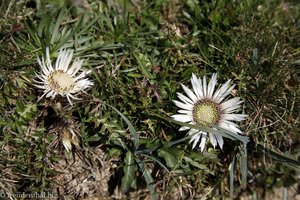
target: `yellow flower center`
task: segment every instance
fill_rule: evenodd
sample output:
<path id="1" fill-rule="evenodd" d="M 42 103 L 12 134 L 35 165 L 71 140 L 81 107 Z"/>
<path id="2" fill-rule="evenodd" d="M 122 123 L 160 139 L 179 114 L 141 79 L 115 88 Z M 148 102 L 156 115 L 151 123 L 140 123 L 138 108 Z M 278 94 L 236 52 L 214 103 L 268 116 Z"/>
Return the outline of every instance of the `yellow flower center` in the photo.
<path id="1" fill-rule="evenodd" d="M 193 112 L 193 116 L 194 122 L 195 122 L 200 125 L 208 127 L 209 126 L 216 125 L 220 117 L 220 113 L 219 109 L 216 104 L 208 100 L 201 101 L 197 102 L 194 106 Z"/>
<path id="2" fill-rule="evenodd" d="M 52 72 L 48 78 L 48 85 L 50 88 L 51 89 L 59 93 L 66 93 L 70 91 L 74 86 L 75 81 L 74 80 L 70 75 L 66 73 L 61 70 L 57 70 L 57 71 Z"/>

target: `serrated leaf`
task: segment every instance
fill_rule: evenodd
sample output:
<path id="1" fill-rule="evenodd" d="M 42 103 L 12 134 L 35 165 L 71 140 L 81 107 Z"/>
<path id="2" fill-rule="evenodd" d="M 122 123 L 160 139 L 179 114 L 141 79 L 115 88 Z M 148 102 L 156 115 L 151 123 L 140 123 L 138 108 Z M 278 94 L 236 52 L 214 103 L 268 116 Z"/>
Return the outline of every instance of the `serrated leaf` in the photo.
<path id="1" fill-rule="evenodd" d="M 28 120 L 28 121 L 32 119 L 33 114 L 37 111 L 37 108 L 36 104 L 30 104 L 24 105 L 23 102 L 17 102 L 17 106 L 16 110 L 18 115 L 21 119 Z"/>

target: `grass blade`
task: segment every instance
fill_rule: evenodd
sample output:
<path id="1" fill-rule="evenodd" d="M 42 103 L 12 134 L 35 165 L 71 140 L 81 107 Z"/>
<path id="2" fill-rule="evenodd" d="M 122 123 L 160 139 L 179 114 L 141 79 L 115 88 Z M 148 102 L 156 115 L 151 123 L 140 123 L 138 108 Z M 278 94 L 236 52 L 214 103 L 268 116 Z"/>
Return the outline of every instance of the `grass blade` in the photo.
<path id="1" fill-rule="evenodd" d="M 290 158 L 286 156 L 284 156 L 278 153 L 267 148 L 260 144 L 256 144 L 257 148 L 260 150 L 272 159 L 281 163 L 289 167 L 295 168 L 295 169 L 299 170 L 300 168 L 300 162 L 296 160 Z"/>
<path id="2" fill-rule="evenodd" d="M 247 176 L 248 172 L 247 161 L 247 144 L 245 144 L 244 143 L 243 148 L 240 153 L 240 168 L 242 175 L 242 187 L 244 187 L 245 188 L 247 184 Z"/>
<path id="3" fill-rule="evenodd" d="M 129 150 L 126 154 L 125 161 L 125 165 L 123 168 L 124 172 L 124 176 L 122 177 L 121 190 L 123 193 L 127 193 L 130 189 L 131 188 L 137 189 L 136 188 L 136 175 L 137 167 L 134 158 L 135 157 L 133 153 L 130 151 Z"/>
<path id="4" fill-rule="evenodd" d="M 236 162 L 236 158 L 234 155 L 233 160 L 229 167 L 230 169 L 229 173 L 230 171 L 230 199 L 234 200 L 232 199 L 234 199 L 234 175 Z"/>
<path id="5" fill-rule="evenodd" d="M 60 33 L 59 28 L 61 24 L 62 20 L 63 21 L 66 11 L 66 4 L 64 4 L 64 5 L 61 9 L 55 21 L 55 24 L 52 32 L 51 43 L 52 44 L 53 44 L 60 39 L 59 38 Z"/>
<path id="6" fill-rule="evenodd" d="M 136 150 L 137 150 L 140 144 L 138 135 L 135 129 L 131 123 L 126 116 L 122 114 L 119 110 L 112 106 L 107 104 L 110 107 L 121 116 L 121 118 L 125 121 L 129 128 L 130 132 L 131 133 L 134 140 L 134 145 Z"/>
<path id="7" fill-rule="evenodd" d="M 158 198 L 157 194 L 155 193 L 154 184 L 153 186 L 154 181 L 152 177 L 150 172 L 143 162 L 137 158 L 136 157 L 136 162 L 138 163 L 140 170 L 142 173 L 144 177 L 147 184 L 147 186 L 151 194 L 151 199 L 153 200 L 157 200 Z"/>

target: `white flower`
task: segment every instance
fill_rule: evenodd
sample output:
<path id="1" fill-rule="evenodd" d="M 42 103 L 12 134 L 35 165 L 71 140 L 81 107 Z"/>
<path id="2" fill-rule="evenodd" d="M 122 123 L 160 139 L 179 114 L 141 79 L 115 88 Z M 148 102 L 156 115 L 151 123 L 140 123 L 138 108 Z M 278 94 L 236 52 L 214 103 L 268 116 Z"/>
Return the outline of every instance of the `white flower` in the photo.
<path id="1" fill-rule="evenodd" d="M 82 71 L 78 76 L 77 74 L 81 68 L 83 60 L 77 59 L 76 58 L 70 66 L 73 55 L 73 50 L 66 50 L 61 49 L 59 53 L 54 67 L 53 67 L 50 59 L 49 48 L 46 48 L 46 61 L 43 56 L 41 60 L 38 56 L 37 61 L 41 68 L 41 73 L 35 76 L 40 80 L 34 80 L 35 84 L 34 85 L 39 88 L 44 90 L 44 94 L 38 99 L 38 101 L 45 96 L 54 99 L 57 95 L 66 96 L 69 103 L 72 107 L 71 99 L 79 99 L 75 95 L 93 85 L 93 83 L 86 78 L 85 78 L 92 70 L 87 71 L 81 70 Z"/>
<path id="2" fill-rule="evenodd" d="M 221 135 L 214 134 L 213 130 L 219 127 L 237 134 L 242 133 L 237 124 L 232 121 L 241 121 L 246 119 L 247 115 L 234 113 L 240 108 L 242 102 L 239 97 L 224 100 L 230 93 L 234 86 L 229 87 L 230 81 L 229 80 L 215 91 L 215 89 L 217 82 L 217 74 L 213 74 L 207 86 L 207 82 L 206 77 L 199 79 L 193 74 L 191 80 L 193 91 L 184 85 L 182 87 L 187 96 L 186 96 L 181 93 L 177 93 L 181 102 L 174 100 L 174 103 L 179 107 L 178 114 L 172 115 L 175 120 L 179 121 L 211 128 L 212 131 L 207 132 L 187 127 L 181 127 L 179 131 L 189 130 L 188 134 L 193 135 L 190 142 L 193 142 L 192 148 L 195 148 L 196 144 L 200 141 L 200 148 L 202 152 L 205 146 L 207 135 L 209 135 L 210 142 L 211 142 L 214 148 L 219 145 L 222 150 L 224 141 Z"/>

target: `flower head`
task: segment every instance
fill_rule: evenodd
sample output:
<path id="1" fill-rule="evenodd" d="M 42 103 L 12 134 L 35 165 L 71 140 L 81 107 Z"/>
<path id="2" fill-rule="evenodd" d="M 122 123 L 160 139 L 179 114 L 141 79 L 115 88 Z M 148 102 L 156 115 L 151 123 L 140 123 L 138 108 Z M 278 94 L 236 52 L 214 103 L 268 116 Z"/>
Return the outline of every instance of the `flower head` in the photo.
<path id="1" fill-rule="evenodd" d="M 77 134 L 75 130 L 76 129 L 74 129 L 70 127 L 66 127 L 62 129 L 62 132 L 60 136 L 61 140 L 62 143 L 67 152 L 70 152 L 72 149 L 72 144 L 78 147 L 79 147 L 79 140 L 77 136 Z"/>
<path id="2" fill-rule="evenodd" d="M 34 85 L 39 88 L 44 90 L 44 94 L 39 98 L 39 100 L 46 96 L 46 98 L 50 97 L 53 99 L 58 95 L 67 97 L 68 102 L 72 105 L 71 99 L 79 99 L 75 95 L 93 85 L 93 83 L 86 78 L 85 78 L 92 70 L 86 71 L 81 69 L 82 64 L 84 60 L 76 59 L 71 63 L 73 55 L 73 50 L 66 50 L 61 49 L 59 53 L 56 61 L 53 67 L 50 58 L 49 48 L 46 48 L 46 60 L 43 56 L 41 60 L 38 56 L 37 61 L 41 68 L 41 73 L 35 76 L 40 80 L 34 80 L 35 84 Z M 77 75 L 80 69 L 81 73 Z"/>
<path id="3" fill-rule="evenodd" d="M 210 141 L 215 148 L 218 144 L 222 150 L 224 142 L 222 136 L 215 134 L 213 130 L 219 127 L 237 134 L 242 133 L 237 124 L 232 121 L 241 121 L 246 119 L 247 115 L 234 113 L 240 108 L 242 102 L 238 96 L 230 99 L 225 99 L 234 87 L 234 85 L 230 87 L 230 80 L 229 80 L 215 91 L 215 88 L 217 84 L 217 74 L 213 74 L 208 84 L 205 75 L 202 80 L 197 78 L 193 73 L 191 80 L 193 91 L 184 85 L 182 87 L 187 96 L 186 96 L 181 93 L 177 93 L 178 97 L 181 101 L 174 100 L 174 103 L 179 107 L 178 114 L 172 115 L 175 120 L 182 122 L 199 125 L 210 128 L 211 132 L 208 132 L 187 127 L 181 127 L 179 131 L 189 130 L 188 134 L 193 135 L 190 142 L 193 142 L 193 149 L 200 141 L 200 148 L 202 152 L 205 146 L 207 135 L 209 135 Z"/>

